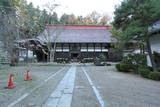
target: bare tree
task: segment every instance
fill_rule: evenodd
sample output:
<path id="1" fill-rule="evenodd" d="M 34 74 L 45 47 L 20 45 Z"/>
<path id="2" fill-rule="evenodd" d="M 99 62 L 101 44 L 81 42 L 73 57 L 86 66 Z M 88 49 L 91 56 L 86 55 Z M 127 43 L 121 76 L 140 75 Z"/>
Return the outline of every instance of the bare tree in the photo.
<path id="1" fill-rule="evenodd" d="M 47 44 L 48 51 L 47 55 L 48 54 L 47 60 L 50 62 L 54 62 L 54 56 L 55 56 L 57 39 L 60 35 L 63 30 L 63 26 L 57 28 L 56 26 L 53 26 L 53 30 L 51 25 L 51 28 L 48 26 L 46 26 L 46 30 L 44 31 L 43 36 L 45 40 L 46 46 Z M 46 4 L 45 5 L 50 14 L 53 14 L 54 13 L 54 9 L 58 6 L 60 5 L 58 4 L 56 4 L 54 0 L 54 3 L 51 3 L 49 2 Z M 53 25 L 55 24 L 53 20 L 49 20 L 50 24 Z"/>
<path id="2" fill-rule="evenodd" d="M 47 53 L 48 57 L 47 58 L 48 62 L 54 62 L 54 58 L 56 50 L 56 46 L 57 40 L 61 33 L 64 29 L 63 30 L 63 26 L 46 26 L 46 28 L 44 32 L 43 32 L 41 36 L 40 34 L 40 37 L 46 44 L 48 50 L 49 51 L 44 53 Z"/>

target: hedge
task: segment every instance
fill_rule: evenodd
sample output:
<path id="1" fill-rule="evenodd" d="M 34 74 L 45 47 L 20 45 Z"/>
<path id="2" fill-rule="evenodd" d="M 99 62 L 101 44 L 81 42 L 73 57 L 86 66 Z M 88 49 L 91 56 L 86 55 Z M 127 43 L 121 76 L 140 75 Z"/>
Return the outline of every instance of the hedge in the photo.
<path id="1" fill-rule="evenodd" d="M 127 64 L 120 62 L 122 63 L 116 64 L 116 69 L 121 72 L 136 72 L 134 73 L 138 72 L 140 75 L 141 76 L 145 78 L 148 78 L 154 80 L 159 80 L 160 82 L 160 72 L 152 72 L 153 70 L 153 68 L 148 66 L 142 65 Z"/>
<path id="2" fill-rule="evenodd" d="M 147 78 L 148 78 L 148 76 L 151 71 L 148 69 L 144 68 L 140 68 L 138 71 L 141 76 Z"/>
<path id="3" fill-rule="evenodd" d="M 149 66 L 142 65 L 138 65 L 138 69 L 147 69 L 151 71 L 153 71 L 153 68 Z"/>
<path id="4" fill-rule="evenodd" d="M 120 64 L 116 64 L 116 68 L 119 72 L 120 70 Z"/>
<path id="5" fill-rule="evenodd" d="M 160 72 L 150 72 L 148 76 L 150 79 L 155 80 L 160 80 Z"/>
<path id="6" fill-rule="evenodd" d="M 128 72 L 135 71 L 136 70 L 136 66 L 131 64 L 127 64 L 121 63 L 120 64 L 116 64 L 116 67 L 118 71 L 124 72 Z"/>

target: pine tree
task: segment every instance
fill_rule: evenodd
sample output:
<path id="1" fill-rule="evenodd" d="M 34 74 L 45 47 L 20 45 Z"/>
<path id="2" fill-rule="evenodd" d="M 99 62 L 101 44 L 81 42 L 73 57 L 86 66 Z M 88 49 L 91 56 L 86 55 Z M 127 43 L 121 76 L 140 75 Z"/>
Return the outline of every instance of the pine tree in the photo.
<path id="1" fill-rule="evenodd" d="M 122 40 L 126 42 L 132 39 L 136 36 L 142 36 L 146 43 L 148 51 L 152 64 L 155 72 L 156 70 L 156 68 L 155 63 L 154 63 L 152 54 L 149 40 L 150 36 L 151 36 L 148 30 L 149 27 L 153 25 L 152 24 L 159 20 L 160 20 L 160 0 L 124 0 L 120 6 L 116 8 L 115 12 L 115 16 L 113 24 L 115 28 L 120 29 L 123 31 L 123 36 L 121 36 Z"/>

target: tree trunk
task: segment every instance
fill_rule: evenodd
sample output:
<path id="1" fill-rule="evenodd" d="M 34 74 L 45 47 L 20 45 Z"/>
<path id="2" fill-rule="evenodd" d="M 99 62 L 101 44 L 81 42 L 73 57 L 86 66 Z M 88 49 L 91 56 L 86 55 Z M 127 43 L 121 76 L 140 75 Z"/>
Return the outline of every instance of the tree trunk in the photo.
<path id="1" fill-rule="evenodd" d="M 47 62 L 50 62 L 50 52 L 48 52 L 47 58 Z"/>
<path id="2" fill-rule="evenodd" d="M 50 62 L 53 62 L 53 52 L 54 51 L 50 50 Z"/>
<path id="3" fill-rule="evenodd" d="M 29 44 L 27 42 L 26 53 L 26 63 L 28 63 L 28 49 L 29 45 L 28 47 Z"/>
<path id="4" fill-rule="evenodd" d="M 53 54 L 53 63 L 54 61 L 56 49 L 56 42 L 54 43 Z"/>
<path id="5" fill-rule="evenodd" d="M 147 38 L 146 41 L 147 48 L 150 59 L 153 69 L 153 71 L 157 71 L 156 65 L 154 59 L 151 48 L 149 38 Z"/>
<path id="6" fill-rule="evenodd" d="M 50 62 L 54 62 L 54 59 L 56 47 L 56 43 L 54 43 L 54 46 L 52 50 L 51 48 L 50 55 Z"/>
<path id="7" fill-rule="evenodd" d="M 47 58 L 47 62 L 50 62 L 50 49 L 48 47 L 48 53 Z"/>

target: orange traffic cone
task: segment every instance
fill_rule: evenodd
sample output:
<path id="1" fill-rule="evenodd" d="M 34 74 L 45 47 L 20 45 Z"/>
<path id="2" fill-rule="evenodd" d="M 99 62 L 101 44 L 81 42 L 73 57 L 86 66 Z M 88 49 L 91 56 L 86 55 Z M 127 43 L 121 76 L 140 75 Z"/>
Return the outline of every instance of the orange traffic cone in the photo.
<path id="1" fill-rule="evenodd" d="M 31 71 L 27 70 L 26 79 L 26 81 L 31 80 L 32 80 L 30 76 L 30 73 L 29 72 Z"/>
<path id="2" fill-rule="evenodd" d="M 13 75 L 11 72 L 8 84 L 8 88 L 10 89 L 14 88 Z"/>

